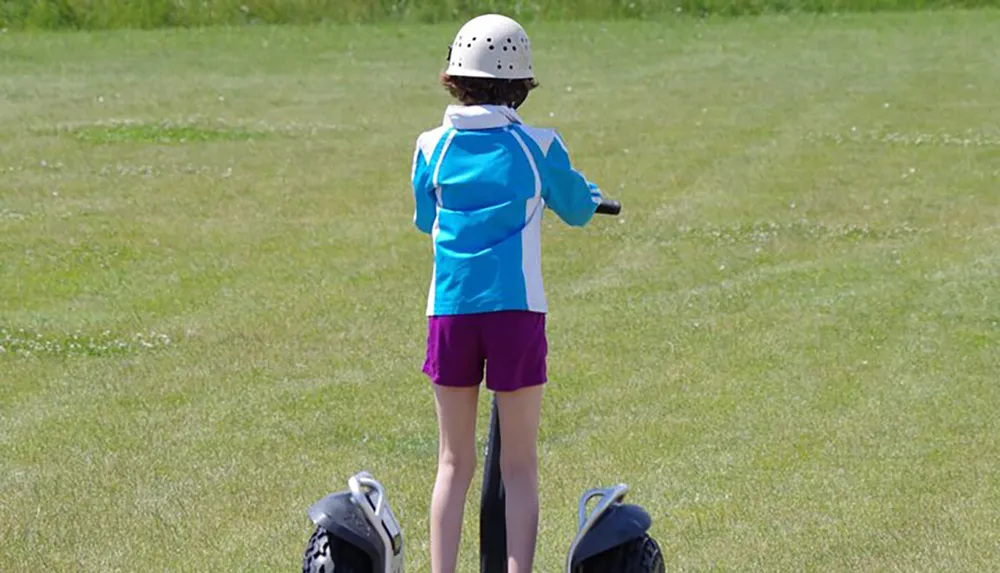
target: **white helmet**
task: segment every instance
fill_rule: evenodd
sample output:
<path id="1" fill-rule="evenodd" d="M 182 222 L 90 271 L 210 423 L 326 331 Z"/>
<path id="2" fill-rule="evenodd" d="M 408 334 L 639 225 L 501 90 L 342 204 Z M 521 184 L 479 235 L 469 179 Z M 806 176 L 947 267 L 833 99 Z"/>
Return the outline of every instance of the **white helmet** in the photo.
<path id="1" fill-rule="evenodd" d="M 512 19 L 498 14 L 489 14 L 476 17 L 465 24 L 459 31 L 449 50 L 449 65 L 445 73 L 452 76 L 509 79 L 528 79 L 534 77 L 529 39 L 522 26 Z"/>

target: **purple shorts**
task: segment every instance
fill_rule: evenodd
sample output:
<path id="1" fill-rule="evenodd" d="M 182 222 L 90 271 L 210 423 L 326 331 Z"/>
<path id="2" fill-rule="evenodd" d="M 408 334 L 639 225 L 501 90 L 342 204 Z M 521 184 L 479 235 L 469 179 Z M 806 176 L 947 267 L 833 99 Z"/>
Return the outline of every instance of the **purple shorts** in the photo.
<path id="1" fill-rule="evenodd" d="M 454 387 L 470 387 L 480 385 L 485 373 L 487 389 L 498 392 L 514 391 L 521 388 L 544 384 L 547 380 L 546 364 L 547 344 L 545 333 L 545 314 L 526 311 L 500 311 L 477 314 L 429 317 L 426 361 L 422 370 L 435 384 Z"/>

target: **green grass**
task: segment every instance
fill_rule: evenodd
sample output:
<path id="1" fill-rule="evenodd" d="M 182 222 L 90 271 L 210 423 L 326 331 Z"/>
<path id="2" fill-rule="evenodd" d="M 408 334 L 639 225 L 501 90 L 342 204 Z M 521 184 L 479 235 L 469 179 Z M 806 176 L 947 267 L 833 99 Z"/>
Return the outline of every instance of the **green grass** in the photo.
<path id="1" fill-rule="evenodd" d="M 150 124 L 116 123 L 112 125 L 92 125 L 66 129 L 62 131 L 71 135 L 82 142 L 99 143 L 185 143 L 216 141 L 239 141 L 265 137 L 267 134 L 263 132 L 254 133 L 243 128 L 214 128 L 195 125 L 172 125 L 170 121 L 163 124 Z"/>
<path id="2" fill-rule="evenodd" d="M 186 27 L 225 25 L 408 22 L 432 23 L 465 19 L 486 12 L 501 12 L 526 22 L 560 20 L 650 19 L 683 15 L 756 15 L 768 13 L 828 13 L 998 7 L 1000 0 L 534 0 L 527 2 L 520 0 L 203 0 L 194 2 L 182 0 L 6 0 L 0 7 L 0 28 L 87 29 Z"/>
<path id="3" fill-rule="evenodd" d="M 550 300 L 550 377 L 541 438 L 542 521 L 538 571 L 558 571 L 573 533 L 577 497 L 588 487 L 626 480 L 651 515 L 670 571 L 990 571 L 1000 562 L 1000 386 L 1000 59 L 996 58 L 998 12 L 973 12 L 628 23 L 540 24 L 531 27 L 542 86 L 521 110 L 528 121 L 561 129 L 578 166 L 624 204 L 622 217 L 597 219 L 587 230 L 568 229 L 550 216 L 545 224 L 544 261 Z M 404 525 L 411 571 L 427 571 L 427 511 L 435 464 L 436 430 L 431 393 L 421 373 L 429 242 L 413 228 L 408 174 L 415 136 L 438 123 L 447 100 L 435 81 L 454 25 L 17 34 L 0 35 L 0 369 L 0 570 L 159 571 L 295 571 L 311 527 L 304 510 L 360 468 L 384 480 Z M 478 478 L 471 495 L 461 570 L 475 571 Z"/>

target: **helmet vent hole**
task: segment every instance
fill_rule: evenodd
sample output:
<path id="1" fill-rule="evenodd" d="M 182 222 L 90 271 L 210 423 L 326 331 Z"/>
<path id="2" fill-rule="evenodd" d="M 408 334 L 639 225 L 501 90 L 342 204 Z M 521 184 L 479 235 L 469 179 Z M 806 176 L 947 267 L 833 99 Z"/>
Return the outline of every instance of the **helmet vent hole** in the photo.
<path id="1" fill-rule="evenodd" d="M 507 46 L 504 46 L 503 49 L 503 51 L 507 51 L 508 50 Z"/>
<path id="2" fill-rule="evenodd" d="M 497 68 L 498 70 L 502 70 L 502 65 L 498 65 Z"/>
<path id="3" fill-rule="evenodd" d="M 516 46 L 513 46 L 512 49 L 513 51 L 517 51 L 517 50 Z"/>
<path id="4" fill-rule="evenodd" d="M 510 43 L 512 43 L 512 39 L 511 38 L 507 38 L 507 42 Z"/>
<path id="5" fill-rule="evenodd" d="M 492 45 L 490 45 L 489 48 L 490 50 L 494 50 L 496 48 Z"/>
<path id="6" fill-rule="evenodd" d="M 515 66 L 511 65 L 510 64 L 509 69 L 513 70 L 515 68 L 513 67 Z"/>

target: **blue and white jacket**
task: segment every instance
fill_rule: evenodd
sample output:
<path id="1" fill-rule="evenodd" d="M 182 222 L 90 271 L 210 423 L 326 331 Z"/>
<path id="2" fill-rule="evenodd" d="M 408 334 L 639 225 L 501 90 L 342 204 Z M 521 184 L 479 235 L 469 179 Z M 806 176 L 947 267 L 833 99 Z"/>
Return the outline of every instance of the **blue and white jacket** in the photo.
<path id="1" fill-rule="evenodd" d="M 415 200 L 414 224 L 423 232 L 433 236 L 434 264 L 426 311 L 429 316 L 468 314 L 507 310 L 548 311 L 541 270 L 541 219 L 546 206 L 572 227 L 588 224 L 601 200 L 600 189 L 573 168 L 565 145 L 555 130 L 526 126 L 513 108 L 485 105 L 481 106 L 448 106 L 442 126 L 419 135 L 414 155 L 411 176 Z"/>

